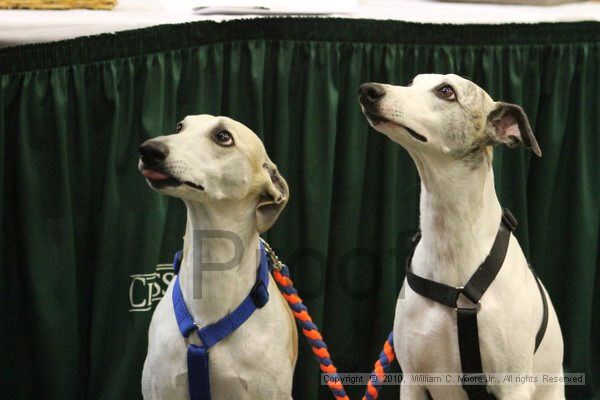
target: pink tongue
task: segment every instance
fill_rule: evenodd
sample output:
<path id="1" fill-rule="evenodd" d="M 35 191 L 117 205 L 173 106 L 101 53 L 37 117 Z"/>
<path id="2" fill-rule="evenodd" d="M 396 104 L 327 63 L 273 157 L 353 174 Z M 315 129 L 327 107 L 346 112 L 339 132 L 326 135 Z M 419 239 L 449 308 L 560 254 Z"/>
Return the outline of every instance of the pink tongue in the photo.
<path id="1" fill-rule="evenodd" d="M 143 176 L 149 179 L 154 180 L 164 180 L 169 178 L 170 176 L 157 171 L 151 170 L 146 169 L 141 172 Z"/>

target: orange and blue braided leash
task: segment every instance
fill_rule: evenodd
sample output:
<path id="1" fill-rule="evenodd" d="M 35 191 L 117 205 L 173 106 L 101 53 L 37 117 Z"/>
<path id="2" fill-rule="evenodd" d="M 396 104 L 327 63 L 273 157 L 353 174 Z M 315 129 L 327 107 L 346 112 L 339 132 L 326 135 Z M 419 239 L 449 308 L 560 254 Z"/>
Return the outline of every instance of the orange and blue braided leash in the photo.
<path id="1" fill-rule="evenodd" d="M 280 270 L 274 269 L 273 274 L 279 288 L 283 296 L 289 304 L 293 314 L 298 322 L 304 335 L 310 344 L 322 371 L 330 375 L 333 379 L 328 379 L 327 383 L 332 394 L 338 400 L 349 400 L 344 388 L 339 379 L 335 379 L 337 376 L 337 370 L 332 361 L 326 345 L 315 323 L 313 322 L 296 290 L 293 286 L 293 283 L 289 277 L 289 269 L 283 264 Z"/>
<path id="2" fill-rule="evenodd" d="M 306 307 L 303 303 L 289 276 L 289 268 L 281 262 L 267 242 L 262 240 L 265 248 L 271 259 L 274 278 L 283 296 L 288 303 L 304 335 L 311 346 L 322 372 L 329 374 L 333 378 L 338 378 L 337 370 L 332 361 L 326 344 L 316 325 L 310 316 Z M 395 358 L 393 347 L 393 333 L 390 333 L 376 362 L 364 396 L 361 400 L 374 400 L 378 398 L 382 383 L 391 363 Z M 340 379 L 328 379 L 327 385 L 336 400 L 349 400 Z"/>
<path id="3" fill-rule="evenodd" d="M 385 341 L 383 349 L 380 354 L 379 358 L 375 363 L 374 370 L 371 374 L 371 378 L 367 384 L 367 388 L 363 397 L 362 400 L 374 400 L 378 398 L 382 383 L 384 381 L 385 375 L 389 370 L 391 363 L 395 359 L 395 355 L 393 347 L 393 330 L 388 336 L 387 340 Z"/>

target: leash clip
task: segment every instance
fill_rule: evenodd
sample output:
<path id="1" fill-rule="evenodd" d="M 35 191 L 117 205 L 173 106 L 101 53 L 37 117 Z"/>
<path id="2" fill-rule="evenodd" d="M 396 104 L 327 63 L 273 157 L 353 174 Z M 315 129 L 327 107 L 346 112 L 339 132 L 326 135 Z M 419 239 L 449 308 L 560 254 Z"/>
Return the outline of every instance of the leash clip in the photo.
<path id="1" fill-rule="evenodd" d="M 262 238 L 260 238 L 271 261 L 272 268 L 278 271 L 281 271 L 283 267 L 282 263 L 269 244 Z"/>

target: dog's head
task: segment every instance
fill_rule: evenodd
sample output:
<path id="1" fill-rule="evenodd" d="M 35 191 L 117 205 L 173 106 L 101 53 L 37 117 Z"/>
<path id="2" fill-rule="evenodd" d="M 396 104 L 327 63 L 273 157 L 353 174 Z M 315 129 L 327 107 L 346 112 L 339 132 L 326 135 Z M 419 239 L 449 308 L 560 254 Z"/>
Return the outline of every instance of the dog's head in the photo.
<path id="1" fill-rule="evenodd" d="M 363 113 L 373 127 L 412 152 L 444 154 L 457 159 L 479 160 L 488 146 L 503 143 L 511 147 L 521 144 L 530 149 L 537 155 L 541 157 L 541 151 L 523 109 L 517 105 L 493 101 L 487 93 L 473 82 L 453 74 L 445 75 L 426 74 L 416 76 L 412 82 L 406 86 L 396 86 L 374 83 L 361 84 L 359 91 L 359 100 Z"/>
<path id="2" fill-rule="evenodd" d="M 181 198 L 187 201 L 204 203 L 249 200 L 256 201 L 255 212 L 257 230 L 261 233 L 269 229 L 275 221 L 287 202 L 289 195 L 288 185 L 277 169 L 276 165 L 270 160 L 261 141 L 249 128 L 238 122 L 227 117 L 206 115 L 186 116 L 188 117 L 176 125 L 174 134 L 157 137 L 143 143 L 139 148 L 140 156 L 138 167 L 152 189 L 165 194 Z"/>

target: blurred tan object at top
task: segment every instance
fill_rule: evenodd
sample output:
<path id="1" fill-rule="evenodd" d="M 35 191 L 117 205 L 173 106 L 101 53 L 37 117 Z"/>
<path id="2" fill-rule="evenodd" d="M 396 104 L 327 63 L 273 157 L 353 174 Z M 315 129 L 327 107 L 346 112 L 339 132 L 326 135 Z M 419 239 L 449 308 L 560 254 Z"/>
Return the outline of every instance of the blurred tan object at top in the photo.
<path id="1" fill-rule="evenodd" d="M 108 10 L 114 8 L 117 3 L 117 0 L 0 0 L 0 8 L 11 9 L 50 9 L 54 10 L 67 9 L 97 9 Z"/>

